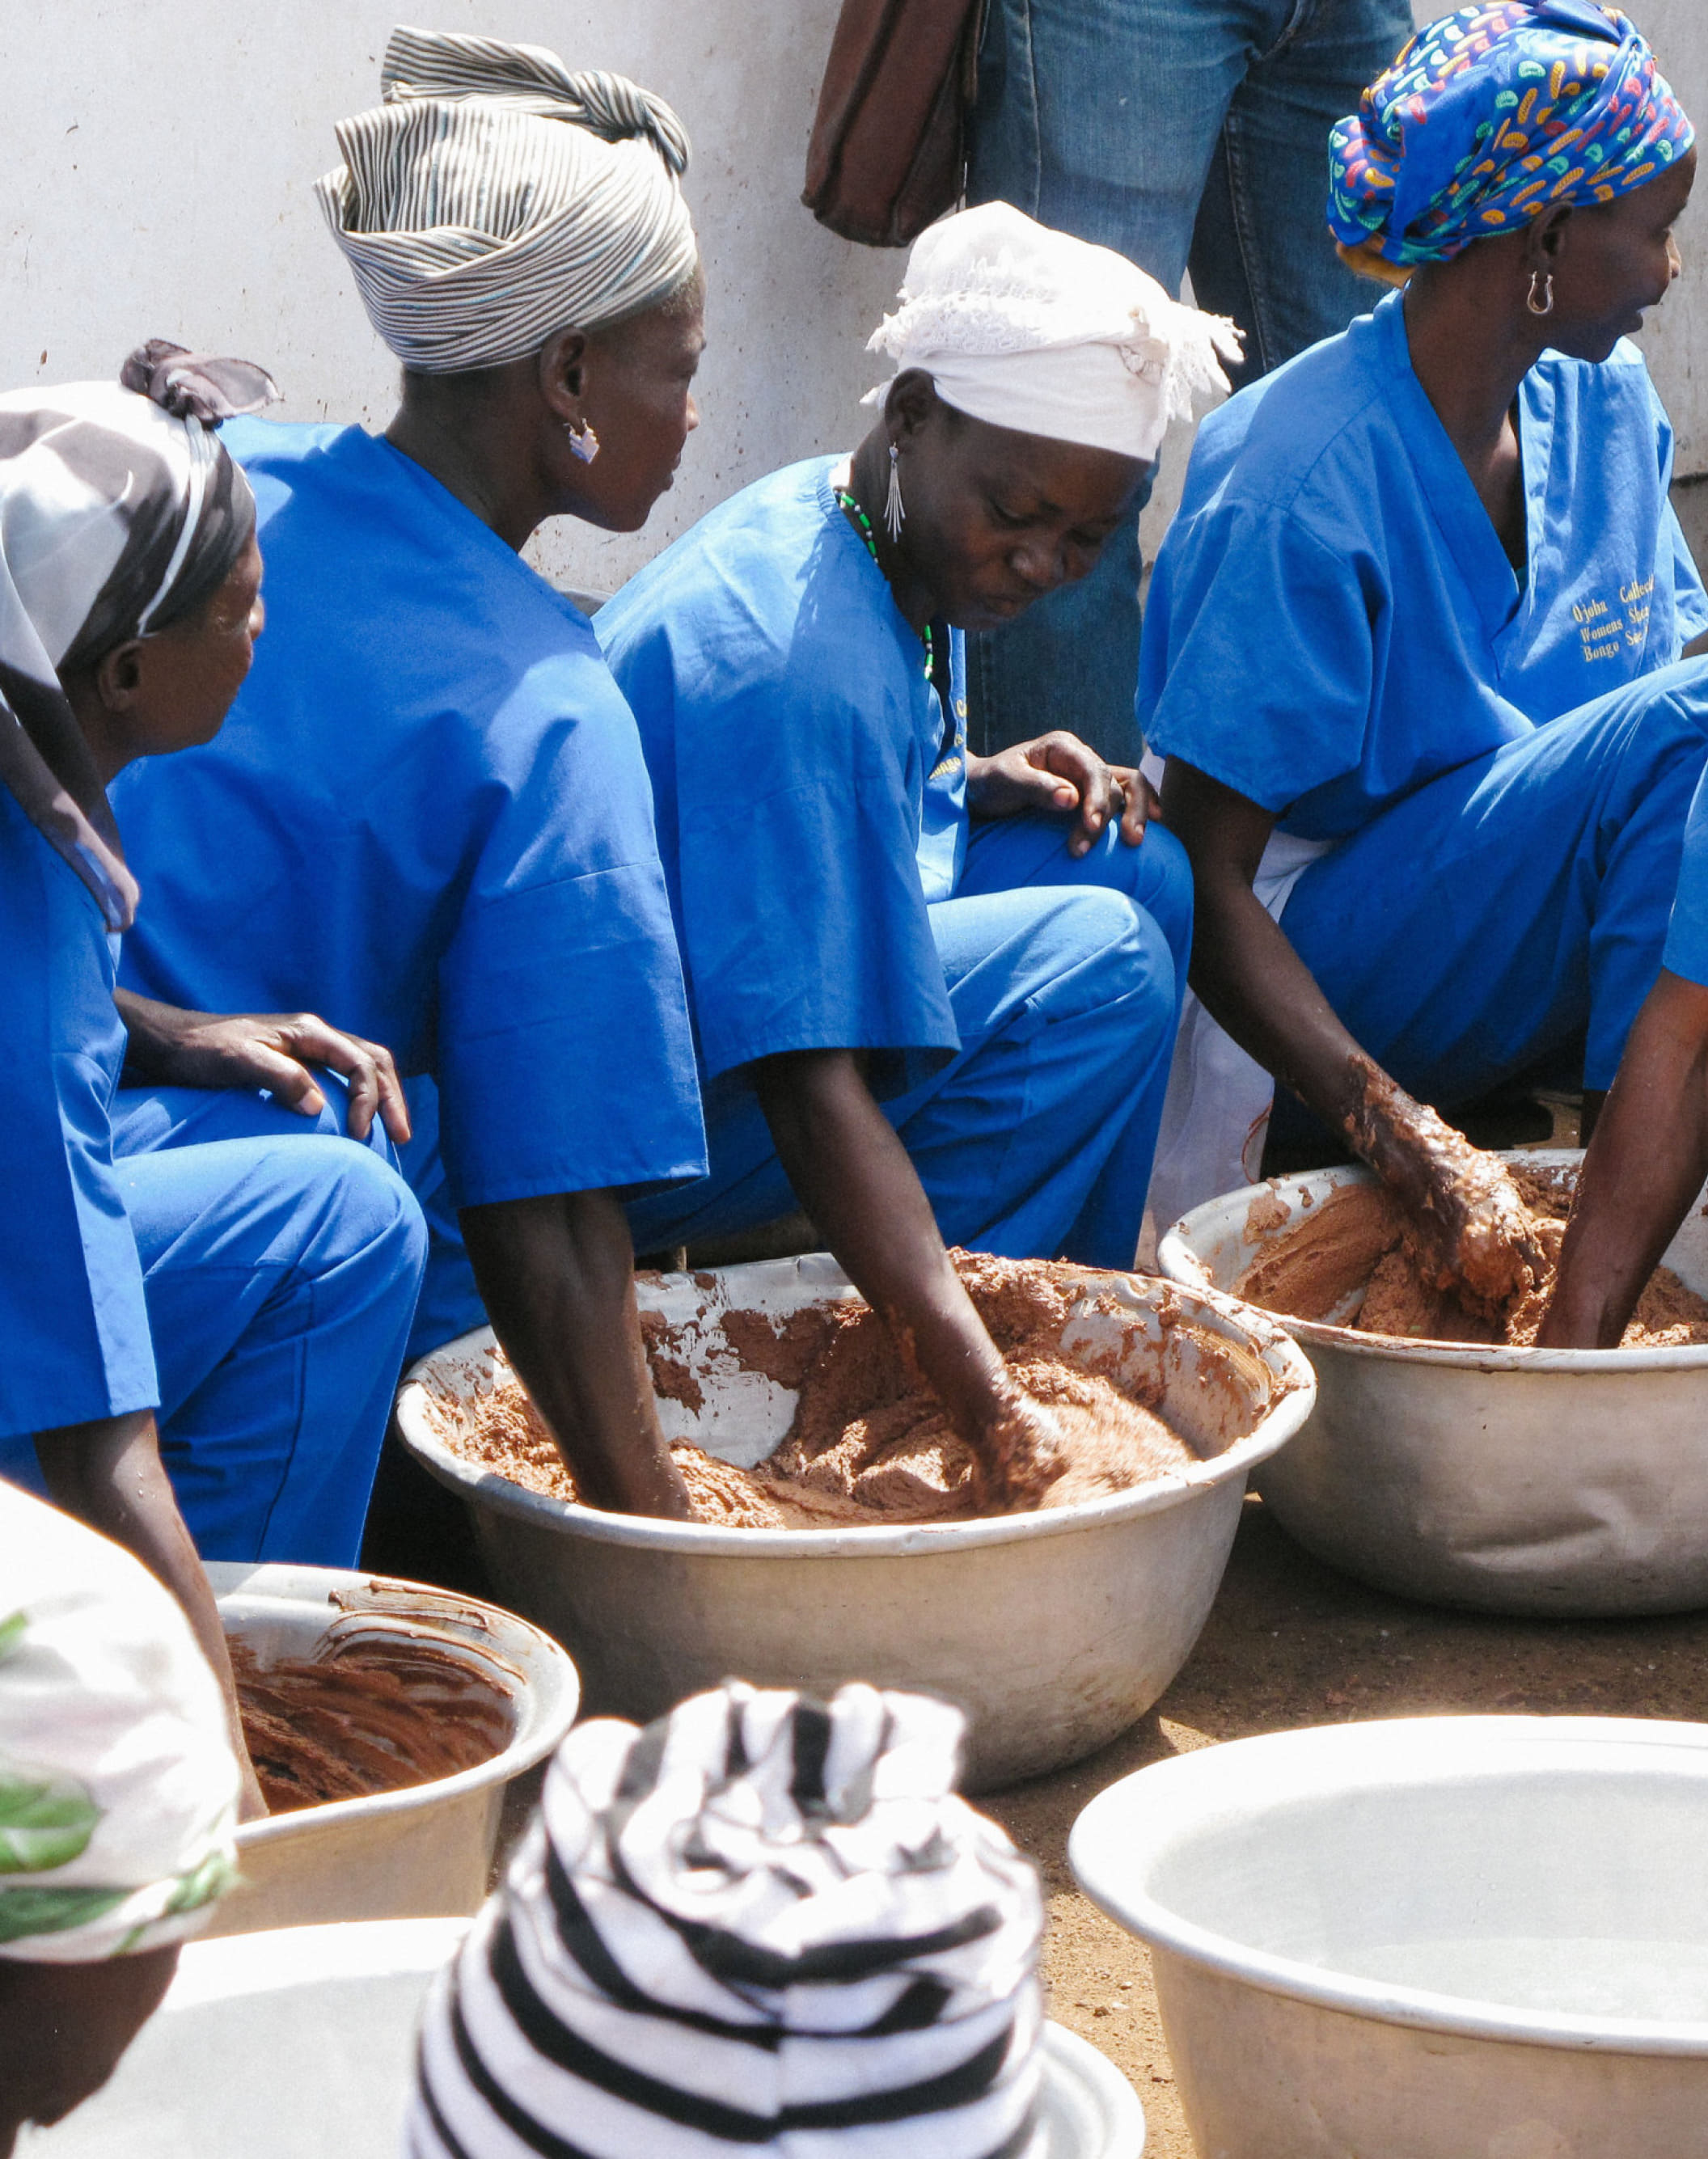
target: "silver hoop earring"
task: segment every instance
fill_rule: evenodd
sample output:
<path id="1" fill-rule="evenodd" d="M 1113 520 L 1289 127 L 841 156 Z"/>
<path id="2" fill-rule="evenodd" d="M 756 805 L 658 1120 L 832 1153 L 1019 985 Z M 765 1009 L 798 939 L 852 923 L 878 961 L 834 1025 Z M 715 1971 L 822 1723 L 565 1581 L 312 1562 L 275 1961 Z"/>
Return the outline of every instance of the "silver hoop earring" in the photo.
<path id="1" fill-rule="evenodd" d="M 892 543 L 898 542 L 906 514 L 901 494 L 898 470 L 898 451 L 893 442 L 889 446 L 889 479 L 884 512 L 884 521 Z"/>
<path id="2" fill-rule="evenodd" d="M 582 463 L 590 464 L 598 456 L 600 446 L 598 437 L 590 424 L 583 421 L 578 425 L 565 422 L 564 427 L 571 451 Z"/>
<path id="3" fill-rule="evenodd" d="M 1553 312 L 1555 302 L 1553 277 L 1550 271 L 1546 274 L 1534 270 L 1526 301 L 1528 310 L 1536 317 L 1546 317 Z M 1542 296 L 1540 303 L 1538 298 L 1538 283 L 1541 286 Z"/>

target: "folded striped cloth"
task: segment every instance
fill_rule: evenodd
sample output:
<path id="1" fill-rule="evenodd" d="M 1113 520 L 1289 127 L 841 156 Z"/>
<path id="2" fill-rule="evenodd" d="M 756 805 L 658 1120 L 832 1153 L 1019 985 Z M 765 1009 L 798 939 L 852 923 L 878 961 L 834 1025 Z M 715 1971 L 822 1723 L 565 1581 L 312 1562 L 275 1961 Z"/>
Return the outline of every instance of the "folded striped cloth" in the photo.
<path id="1" fill-rule="evenodd" d="M 1028 2159 L 1038 2144 L 1041 1898 L 1036 1871 L 1000 1830 L 953 1794 L 964 1718 L 934 1699 L 851 1685 L 825 1704 L 729 1681 L 647 1727 L 601 1719 L 572 1732 L 551 1766 L 540 1816 L 427 2007 L 405 2148 L 417 2159 Z"/>

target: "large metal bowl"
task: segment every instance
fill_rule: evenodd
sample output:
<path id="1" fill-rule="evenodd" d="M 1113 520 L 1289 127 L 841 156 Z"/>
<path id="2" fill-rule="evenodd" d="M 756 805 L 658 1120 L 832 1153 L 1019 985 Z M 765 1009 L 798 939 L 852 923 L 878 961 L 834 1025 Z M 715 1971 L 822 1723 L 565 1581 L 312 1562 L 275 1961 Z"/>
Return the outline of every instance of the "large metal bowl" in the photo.
<path id="1" fill-rule="evenodd" d="M 416 2027 L 432 1977 L 455 1951 L 468 1923 L 465 1918 L 308 1927 L 188 1946 L 163 2006 L 125 2057 L 110 2084 L 59 2127 L 39 2134 L 28 2149 L 44 2159 L 387 2159 L 398 2151 L 413 2081 Z M 1041 2043 L 1044 2062 L 1038 2143 L 1027 2159 L 1141 2159 L 1145 2129 L 1139 2100 L 1115 2067 L 1077 2035 L 1047 2022 Z"/>
<path id="2" fill-rule="evenodd" d="M 967 1786 L 977 1790 L 1041 1773 L 1093 1751 L 1141 1716 L 1171 1680 L 1197 1640 L 1226 1564 L 1249 1470 L 1287 1442 L 1309 1414 L 1314 1391 L 1308 1364 L 1278 1324 L 1229 1300 L 1131 1277 L 1095 1274 L 1063 1339 L 1069 1354 L 1118 1356 L 1126 1375 L 1157 1383 L 1162 1414 L 1214 1457 L 1128 1494 L 1036 1514 L 924 1526 L 823 1531 L 738 1530 L 608 1514 L 530 1493 L 463 1460 L 445 1442 L 494 1375 L 491 1331 L 467 1335 L 415 1366 L 399 1395 L 396 1421 L 406 1443 L 432 1473 L 467 1499 L 483 1553 L 501 1595 L 572 1649 L 592 1708 L 644 1720 L 731 1675 L 826 1695 L 850 1679 L 934 1690 L 967 1708 L 970 1720 Z M 760 1310 L 779 1318 L 811 1302 L 852 1294 L 832 1262 L 818 1256 L 642 1284 L 643 1303 L 670 1318 L 706 1397 L 698 1419 L 670 1402 L 665 1427 L 744 1464 L 761 1459 L 788 1429 L 792 1392 L 741 1368 L 721 1331 L 726 1312 Z M 1089 1300 L 1114 1296 L 1122 1318 L 1098 1315 Z"/>
<path id="3" fill-rule="evenodd" d="M 1094 1799 L 1074 1825 L 1069 1857 L 1086 1892 L 1120 1923 L 1151 1944 L 1160 2007 L 1186 2117 L 1200 2153 L 1234 2159 L 1702 2159 L 1708 2134 L 1708 1727 L 1634 1720 L 1443 1717 L 1346 1725 L 1241 1740 L 1180 1756 L 1122 1779 Z"/>
<path id="4" fill-rule="evenodd" d="M 1445 1605 L 1531 1615 L 1619 1616 L 1681 1611 L 1708 1605 L 1708 1346 L 1586 1352 L 1461 1346 L 1361 1334 L 1345 1326 L 1289 1319 L 1283 1323 L 1308 1353 L 1319 1381 L 1317 1411 L 1302 1437 L 1255 1480 L 1266 1505 L 1297 1541 L 1330 1563 L 1381 1588 Z M 1183 1286 L 1229 1290 L 1260 1252 L 1338 1189 L 1372 1178 L 1364 1168 L 1338 1168 L 1271 1180 L 1199 1206 L 1166 1234 L 1158 1250 L 1160 1271 Z M 1694 1207 L 1664 1259 L 1692 1289 L 1708 1292 L 1708 1219 Z M 1547 1149 L 1505 1157 L 1532 1168 L 1576 1168 L 1581 1152 Z"/>

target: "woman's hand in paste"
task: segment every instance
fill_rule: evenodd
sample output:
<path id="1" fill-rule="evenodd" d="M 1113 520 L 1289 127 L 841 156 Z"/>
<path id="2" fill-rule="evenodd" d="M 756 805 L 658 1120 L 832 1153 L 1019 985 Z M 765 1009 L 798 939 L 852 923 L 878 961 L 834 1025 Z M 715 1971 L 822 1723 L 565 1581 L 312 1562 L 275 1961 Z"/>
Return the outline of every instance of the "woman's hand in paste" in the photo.
<path id="1" fill-rule="evenodd" d="M 368 1138 L 376 1111 L 392 1142 L 402 1146 L 411 1136 L 406 1103 L 391 1054 L 383 1046 L 337 1029 L 313 1014 L 212 1015 L 175 1007 L 121 990 L 114 998 L 129 1036 L 124 1076 L 131 1083 L 220 1090 L 265 1089 L 288 1107 L 308 1117 L 319 1115 L 325 1100 L 313 1067 L 329 1069 L 349 1082 L 346 1131 L 356 1141 Z"/>
<path id="2" fill-rule="evenodd" d="M 1023 814 L 1073 815 L 1075 827 L 1068 840 L 1069 852 L 1077 859 L 1086 854 L 1113 818 L 1119 818 L 1122 840 L 1129 846 L 1140 844 L 1151 816 L 1161 815 L 1159 800 L 1147 781 L 1133 768 L 1110 766 L 1088 745 L 1065 730 L 1056 730 L 1032 742 L 1011 747 L 990 758 L 969 757 L 967 795 L 970 815 L 986 822 Z"/>
<path id="3" fill-rule="evenodd" d="M 1342 1125 L 1355 1150 L 1396 1193 L 1439 1266 L 1438 1285 L 1498 1311 L 1541 1281 L 1548 1261 L 1534 1220 L 1504 1162 L 1475 1147 L 1432 1109 L 1415 1100 L 1361 1052 L 1349 1063 L 1350 1101 Z"/>

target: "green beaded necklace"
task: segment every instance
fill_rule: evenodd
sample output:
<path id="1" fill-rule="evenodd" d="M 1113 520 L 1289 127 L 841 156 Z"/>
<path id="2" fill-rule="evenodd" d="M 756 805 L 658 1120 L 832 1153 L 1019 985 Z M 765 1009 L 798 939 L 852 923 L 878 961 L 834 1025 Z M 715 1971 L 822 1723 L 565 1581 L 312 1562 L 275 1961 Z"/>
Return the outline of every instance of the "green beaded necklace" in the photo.
<path id="1" fill-rule="evenodd" d="M 867 514 L 851 491 L 837 486 L 833 491 L 840 507 L 855 520 L 874 564 L 881 569 L 873 530 Z M 929 621 L 922 632 L 924 653 L 924 676 L 929 683 L 933 681 L 934 669 L 934 645 L 932 629 Z"/>

